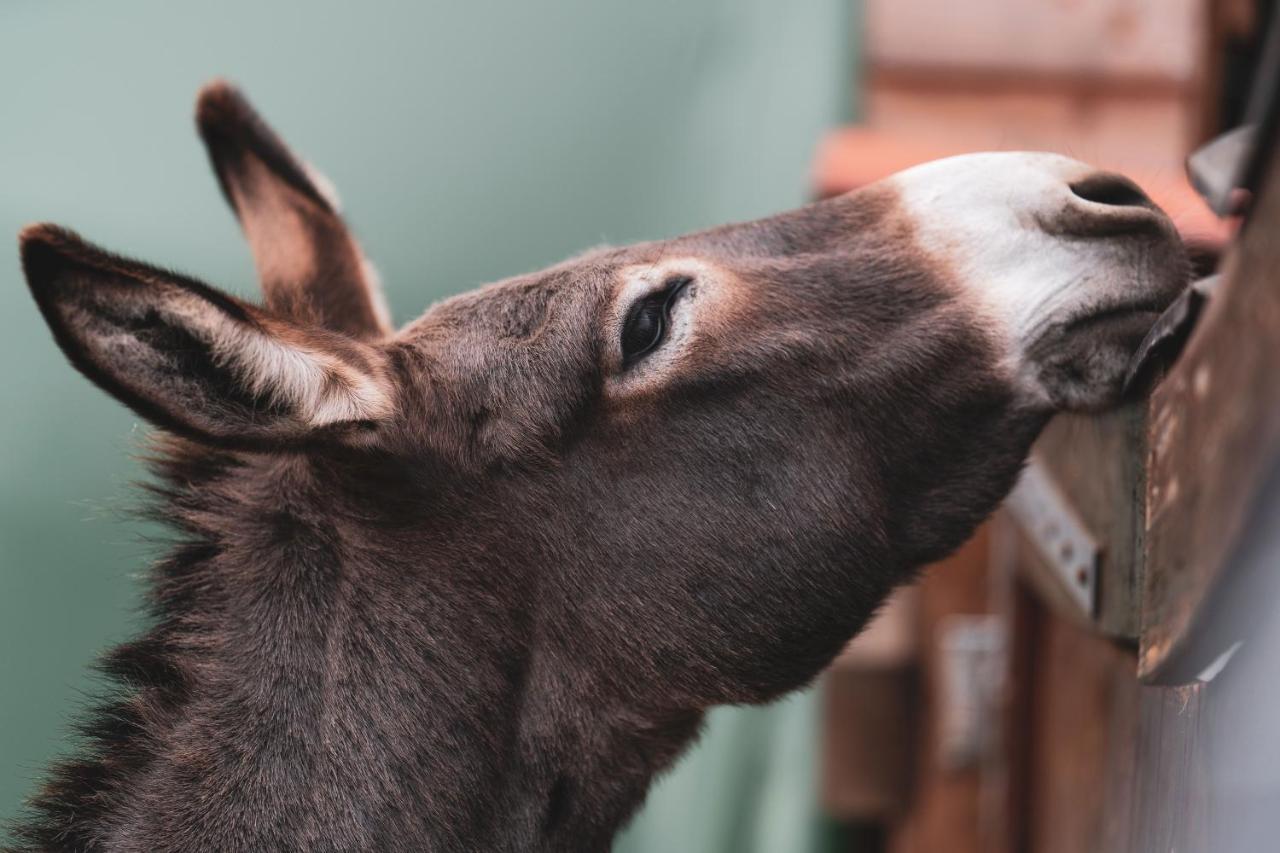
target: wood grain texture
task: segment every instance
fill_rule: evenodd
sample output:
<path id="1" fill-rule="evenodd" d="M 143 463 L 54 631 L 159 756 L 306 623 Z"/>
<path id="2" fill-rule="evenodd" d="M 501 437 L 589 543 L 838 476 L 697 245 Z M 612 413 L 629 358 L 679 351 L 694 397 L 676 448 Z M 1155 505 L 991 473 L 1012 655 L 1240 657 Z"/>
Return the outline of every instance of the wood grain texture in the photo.
<path id="1" fill-rule="evenodd" d="M 1014 662 L 1010 713 L 1006 719 L 1008 776 L 1003 799 L 1007 810 L 1005 850 L 1027 850 L 1042 853 L 1131 853 L 1210 850 L 1210 796 L 1206 783 L 1211 768 L 1210 731 L 1213 685 L 1198 684 L 1182 687 L 1145 686 L 1135 678 L 1137 660 L 1134 652 L 1074 623 L 1043 604 L 1032 588 L 1022 585 L 1015 595 Z"/>
<path id="2" fill-rule="evenodd" d="M 1280 242 L 1274 238 L 1280 223 L 1280 152 L 1276 153 L 1249 224 L 1226 263 L 1224 277 L 1178 362 L 1151 396 L 1145 515 L 1147 564 L 1142 583 L 1140 676 L 1147 681 L 1176 682 L 1189 678 L 1199 661 L 1178 667 L 1176 657 L 1193 628 L 1202 603 L 1218 577 L 1271 461 L 1280 450 L 1280 386 L 1274 373 L 1280 361 Z"/>
<path id="3" fill-rule="evenodd" d="M 1037 443 L 1035 450 L 1101 548 L 1094 624 L 1098 631 L 1116 638 L 1136 638 L 1139 630 L 1138 602 L 1143 568 L 1142 518 L 1145 493 L 1145 406 L 1138 402 L 1098 416 L 1062 415 L 1051 422 Z M 1033 573 L 1047 570 L 1035 560 L 1026 560 L 1025 567 Z"/>

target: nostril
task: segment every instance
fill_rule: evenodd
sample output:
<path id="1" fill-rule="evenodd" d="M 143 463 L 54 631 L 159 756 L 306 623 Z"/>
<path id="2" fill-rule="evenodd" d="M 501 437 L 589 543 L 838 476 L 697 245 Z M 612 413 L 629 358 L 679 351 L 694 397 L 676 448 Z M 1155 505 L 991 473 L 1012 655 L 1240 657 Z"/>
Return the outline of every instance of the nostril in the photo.
<path id="1" fill-rule="evenodd" d="M 1132 180 L 1117 174 L 1100 172 L 1069 184 L 1069 188 L 1077 197 L 1093 203 L 1117 207 L 1135 207 L 1154 208 L 1154 203 Z"/>

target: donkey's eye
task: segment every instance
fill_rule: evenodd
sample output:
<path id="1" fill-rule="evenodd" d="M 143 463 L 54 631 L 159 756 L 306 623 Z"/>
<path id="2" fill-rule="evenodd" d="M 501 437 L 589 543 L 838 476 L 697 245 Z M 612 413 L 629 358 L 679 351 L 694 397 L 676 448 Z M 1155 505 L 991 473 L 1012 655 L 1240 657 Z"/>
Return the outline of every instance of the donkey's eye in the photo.
<path id="1" fill-rule="evenodd" d="M 622 330 L 621 343 L 624 367 L 629 367 L 656 348 L 664 339 L 669 325 L 671 308 L 680 294 L 691 280 L 683 277 L 669 280 L 665 287 L 638 300 L 629 311 Z"/>

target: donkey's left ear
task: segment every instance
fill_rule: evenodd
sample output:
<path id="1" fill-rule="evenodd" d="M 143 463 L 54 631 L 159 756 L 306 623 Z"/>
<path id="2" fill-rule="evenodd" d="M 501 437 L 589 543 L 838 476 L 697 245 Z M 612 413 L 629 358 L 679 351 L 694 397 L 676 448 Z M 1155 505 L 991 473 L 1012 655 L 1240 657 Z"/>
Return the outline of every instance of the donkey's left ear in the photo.
<path id="1" fill-rule="evenodd" d="M 60 347 L 83 374 L 146 418 L 173 431 L 215 445 L 261 449 L 332 440 L 363 445 L 390 415 L 391 399 L 384 354 L 379 348 L 330 332 L 301 327 L 191 279 L 103 252 L 57 226 L 39 225 L 26 228 L 19 239 L 23 267 L 32 292 Z"/>
<path id="2" fill-rule="evenodd" d="M 239 91 L 225 81 L 214 81 L 201 89 L 196 108 L 197 124 L 223 192 L 236 214 L 251 247 L 269 309 L 301 323 L 335 331 L 360 339 L 376 339 L 390 332 L 390 321 L 376 273 L 340 216 L 337 196 L 328 180 L 295 155 L 259 116 Z"/>

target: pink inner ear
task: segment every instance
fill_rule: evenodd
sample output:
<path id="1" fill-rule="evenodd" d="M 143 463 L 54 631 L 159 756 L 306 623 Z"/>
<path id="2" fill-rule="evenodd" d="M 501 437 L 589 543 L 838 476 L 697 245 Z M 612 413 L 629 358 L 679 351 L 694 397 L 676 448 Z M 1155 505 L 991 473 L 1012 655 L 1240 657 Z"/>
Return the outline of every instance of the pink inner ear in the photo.
<path id="1" fill-rule="evenodd" d="M 232 184 L 242 225 L 253 255 L 268 306 L 289 317 L 319 321 L 324 318 L 311 316 L 321 311 L 310 291 L 321 274 L 314 230 L 329 230 L 322 227 L 315 229 L 312 222 L 323 214 L 305 208 L 309 203 L 292 188 L 276 180 L 263 164 L 250 156 L 241 161 Z M 327 260 L 342 262 L 342 257 Z"/>

